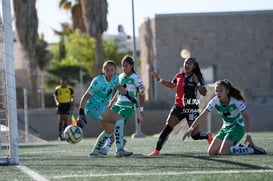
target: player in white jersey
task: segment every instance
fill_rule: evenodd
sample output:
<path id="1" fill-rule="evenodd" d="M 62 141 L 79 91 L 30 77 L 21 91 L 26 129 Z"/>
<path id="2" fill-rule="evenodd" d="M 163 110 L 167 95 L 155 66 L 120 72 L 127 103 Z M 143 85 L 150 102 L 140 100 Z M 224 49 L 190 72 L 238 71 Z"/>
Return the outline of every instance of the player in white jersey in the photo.
<path id="1" fill-rule="evenodd" d="M 144 112 L 144 89 L 143 82 L 139 76 L 138 76 L 134 70 L 134 61 L 132 57 L 128 55 L 127 55 L 125 56 L 124 56 L 121 62 L 123 72 L 119 75 L 119 82 L 127 91 L 129 95 L 137 100 L 139 97 L 139 106 L 140 106 L 139 110 L 140 112 L 139 116 L 140 122 L 144 120 L 143 110 Z M 117 93 L 109 105 L 112 109 L 113 110 L 123 117 L 125 121 L 125 123 L 129 121 L 129 120 L 132 116 L 135 110 L 134 105 L 127 97 L 123 95 L 119 92 L 117 92 Z M 107 140 L 103 148 L 103 153 L 107 154 L 108 151 L 111 147 L 114 140 L 114 135 L 111 135 Z M 120 129 L 115 129 L 115 135 L 119 135 L 122 134 Z M 126 142 L 125 138 L 124 140 L 124 144 Z"/>
<path id="2" fill-rule="evenodd" d="M 112 110 L 107 107 L 108 103 L 112 96 L 114 89 L 117 89 L 131 101 L 136 103 L 135 99 L 131 97 L 123 86 L 119 84 L 118 77 L 116 73 L 116 65 L 114 61 L 110 60 L 104 62 L 101 75 L 99 75 L 92 80 L 89 87 L 82 97 L 80 101 L 79 110 L 79 115 L 77 119 L 77 126 L 83 127 L 86 122 L 85 115 L 89 118 L 93 120 L 98 122 L 104 130 L 98 137 L 95 145 L 90 153 L 90 157 L 100 157 L 105 155 L 101 153 L 101 149 L 108 137 L 112 135 L 114 128 L 118 128 L 121 133 L 117 139 L 116 144 L 116 157 L 127 156 L 132 155 L 132 152 L 128 152 L 124 150 L 123 137 L 124 119 L 118 114 Z"/>
<path id="3" fill-rule="evenodd" d="M 207 116 L 209 112 L 210 112 L 215 108 L 220 115 L 223 121 L 223 124 L 221 128 L 214 138 L 208 149 L 208 154 L 211 155 L 219 154 L 226 155 L 232 154 L 233 155 L 256 154 L 266 154 L 265 150 L 259 147 L 254 144 L 250 134 L 251 124 L 250 118 L 246 110 L 247 108 L 244 103 L 245 99 L 244 98 L 241 90 L 233 86 L 230 81 L 226 80 L 220 80 L 215 83 L 215 92 L 216 96 L 210 100 L 206 107 L 202 112 L 195 120 L 191 126 L 183 136 L 183 140 L 191 135 L 192 130 Z M 245 143 L 249 143 L 248 147 L 241 145 L 237 145 L 244 135 L 246 131 L 246 136 Z"/>

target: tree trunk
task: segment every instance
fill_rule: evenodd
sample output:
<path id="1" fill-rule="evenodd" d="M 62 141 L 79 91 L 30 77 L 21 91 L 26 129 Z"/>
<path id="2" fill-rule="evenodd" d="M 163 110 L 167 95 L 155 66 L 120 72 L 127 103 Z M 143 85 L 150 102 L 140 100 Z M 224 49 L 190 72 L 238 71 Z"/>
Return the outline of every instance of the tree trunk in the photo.
<path id="1" fill-rule="evenodd" d="M 36 4 L 36 0 L 13 0 L 14 12 L 15 16 L 16 28 L 18 34 L 19 40 L 24 49 L 28 59 L 29 59 L 29 78 L 31 89 L 31 96 L 30 107 L 37 107 L 38 103 L 37 83 L 38 73 L 37 75 L 38 64 L 36 60 L 35 51 L 35 46 L 38 39 L 38 19 L 35 4 Z"/>
<path id="2" fill-rule="evenodd" d="M 99 35 L 95 36 L 96 43 L 95 45 L 95 49 L 96 65 L 96 74 L 100 74 L 102 70 L 102 66 L 104 62 L 104 58 L 103 45 L 102 35 Z"/>

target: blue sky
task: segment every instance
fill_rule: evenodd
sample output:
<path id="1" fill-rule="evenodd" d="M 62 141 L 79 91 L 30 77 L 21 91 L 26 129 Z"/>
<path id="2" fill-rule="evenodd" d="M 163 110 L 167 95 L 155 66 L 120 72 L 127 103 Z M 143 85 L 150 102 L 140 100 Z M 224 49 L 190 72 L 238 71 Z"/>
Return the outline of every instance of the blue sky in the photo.
<path id="1" fill-rule="evenodd" d="M 187 13 L 196 12 L 212 12 L 235 11 L 260 10 L 273 10 L 273 0 L 134 0 L 134 8 L 135 26 L 136 36 L 138 36 L 138 29 L 140 25 L 147 17 L 151 17 L 157 14 Z M 39 33 L 43 32 L 45 34 L 45 38 L 49 43 L 58 41 L 58 37 L 54 35 L 52 29 L 60 30 L 60 22 L 70 22 L 70 13 L 65 11 L 58 8 L 58 4 L 59 0 L 37 0 L 37 7 L 39 22 Z M 120 23 L 123 25 L 126 33 L 130 35 L 134 34 L 133 33 L 132 16 L 132 0 L 108 0 L 108 31 L 105 33 L 112 34 L 117 34 L 117 27 Z"/>

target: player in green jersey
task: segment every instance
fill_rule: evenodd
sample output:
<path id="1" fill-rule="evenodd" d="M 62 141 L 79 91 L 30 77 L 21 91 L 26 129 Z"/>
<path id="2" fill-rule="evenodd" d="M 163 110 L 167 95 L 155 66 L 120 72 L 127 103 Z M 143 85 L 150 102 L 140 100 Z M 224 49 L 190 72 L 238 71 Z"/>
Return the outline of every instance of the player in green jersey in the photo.
<path id="1" fill-rule="evenodd" d="M 123 136 L 124 122 L 124 118 L 109 108 L 107 106 L 110 100 L 115 89 L 121 92 L 121 94 L 126 96 L 132 102 L 136 103 L 135 99 L 129 95 L 125 88 L 119 83 L 118 76 L 116 73 L 116 65 L 114 61 L 110 60 L 103 63 L 102 73 L 93 79 L 89 87 L 82 97 L 80 101 L 79 108 L 79 115 L 77 119 L 77 126 L 83 127 L 86 122 L 85 115 L 89 118 L 93 120 L 98 121 L 101 126 L 104 130 L 98 137 L 95 145 L 90 153 L 90 157 L 101 157 L 105 155 L 101 153 L 101 149 L 108 137 L 112 135 L 114 128 L 118 128 L 120 133 L 120 134 L 116 136 L 116 156 L 119 157 L 132 155 L 132 153 L 124 150 Z"/>
<path id="2" fill-rule="evenodd" d="M 144 121 L 143 109 L 144 111 L 144 87 L 143 82 L 139 76 L 136 73 L 134 69 L 134 61 L 132 57 L 128 55 L 124 56 L 121 62 L 123 72 L 119 75 L 119 82 L 128 92 L 130 96 L 136 99 L 140 98 L 139 99 L 139 106 L 140 106 L 139 110 L 140 112 L 139 117 L 140 121 Z M 125 121 L 125 124 L 131 118 L 135 110 L 134 105 L 126 96 L 122 95 L 122 93 L 118 92 L 117 93 L 108 106 L 112 108 L 112 109 L 123 117 Z M 114 142 L 114 134 L 107 139 L 107 140 L 103 148 L 103 152 L 106 154 L 111 147 L 113 142 Z M 119 134 L 121 134 L 117 132 L 121 129 L 115 129 L 115 133 Z M 123 141 L 126 142 L 126 140 Z"/>
<path id="3" fill-rule="evenodd" d="M 241 90 L 233 86 L 230 81 L 226 80 L 220 80 L 215 83 L 215 92 L 216 96 L 210 100 L 206 107 L 202 112 L 195 120 L 191 126 L 183 136 L 183 140 L 191 135 L 192 130 L 199 125 L 201 121 L 205 119 L 209 112 L 210 112 L 215 108 L 220 115 L 223 121 L 223 124 L 221 128 L 214 138 L 208 149 L 208 154 L 211 155 L 219 154 L 226 155 L 232 154 L 233 155 L 256 154 L 266 154 L 265 150 L 259 147 L 254 144 L 250 134 L 251 124 L 250 118 L 248 113 L 246 105 L 244 103 L 245 100 Z M 250 143 L 247 147 L 242 145 L 238 145 L 239 142 L 243 137 L 246 131 L 246 136 L 245 143 Z"/>

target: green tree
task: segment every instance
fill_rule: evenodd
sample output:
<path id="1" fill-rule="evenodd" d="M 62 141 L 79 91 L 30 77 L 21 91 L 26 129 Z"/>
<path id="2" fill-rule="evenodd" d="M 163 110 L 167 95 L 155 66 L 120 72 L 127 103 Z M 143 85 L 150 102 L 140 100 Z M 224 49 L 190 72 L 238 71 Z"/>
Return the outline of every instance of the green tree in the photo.
<path id="1" fill-rule="evenodd" d="M 75 31 L 77 32 L 68 35 L 64 41 L 64 45 L 66 49 L 66 56 L 60 61 L 60 53 L 58 44 L 52 47 L 51 51 L 53 55 L 51 62 L 51 68 L 47 71 L 52 75 L 48 80 L 48 84 L 55 85 L 59 81 L 59 77 L 64 76 L 69 76 L 69 80 L 79 80 L 79 74 L 80 70 L 83 72 L 85 81 L 90 81 L 92 77 L 96 76 L 95 59 L 95 53 L 93 48 L 95 45 L 95 39 L 79 31 Z M 103 40 L 105 55 L 106 59 L 111 59 L 115 61 L 120 66 L 120 61 L 124 54 L 119 53 L 118 48 L 118 43 L 114 40 Z"/>
<path id="2" fill-rule="evenodd" d="M 48 48 L 48 44 L 44 39 L 44 37 L 42 33 L 41 38 L 39 38 L 35 45 L 35 50 L 36 62 L 37 60 L 39 70 L 43 72 L 46 68 L 50 62 L 50 60 L 52 57 L 52 55 Z"/>

